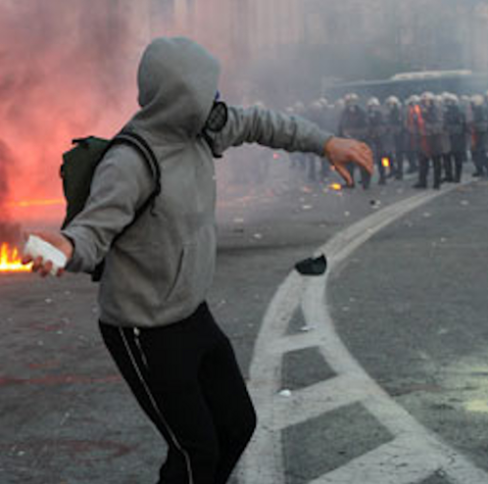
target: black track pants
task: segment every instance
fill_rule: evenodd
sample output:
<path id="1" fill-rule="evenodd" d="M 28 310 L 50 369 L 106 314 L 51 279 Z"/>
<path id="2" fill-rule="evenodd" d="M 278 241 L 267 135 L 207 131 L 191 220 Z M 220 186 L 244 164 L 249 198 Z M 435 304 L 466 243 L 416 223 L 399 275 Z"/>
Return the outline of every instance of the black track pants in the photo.
<path id="1" fill-rule="evenodd" d="M 122 374 L 141 406 L 166 440 L 169 449 L 166 460 L 161 468 L 159 484 L 225 484 L 250 439 L 256 424 L 255 412 L 229 340 L 216 324 L 205 302 L 194 314 L 185 320 L 169 326 L 149 329 L 119 328 L 101 322 L 100 327 L 104 341 Z"/>

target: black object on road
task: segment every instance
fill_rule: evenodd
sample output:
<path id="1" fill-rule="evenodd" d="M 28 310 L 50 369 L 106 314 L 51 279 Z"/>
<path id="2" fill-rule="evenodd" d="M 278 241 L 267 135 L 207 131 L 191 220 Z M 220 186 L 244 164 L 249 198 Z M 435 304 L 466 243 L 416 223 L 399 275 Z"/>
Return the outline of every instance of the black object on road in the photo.
<path id="1" fill-rule="evenodd" d="M 302 275 L 311 276 L 317 276 L 322 275 L 326 272 L 327 266 L 327 259 L 325 255 L 321 255 L 320 257 L 314 258 L 310 258 L 303 260 L 299 262 L 295 265 L 295 269 Z"/>

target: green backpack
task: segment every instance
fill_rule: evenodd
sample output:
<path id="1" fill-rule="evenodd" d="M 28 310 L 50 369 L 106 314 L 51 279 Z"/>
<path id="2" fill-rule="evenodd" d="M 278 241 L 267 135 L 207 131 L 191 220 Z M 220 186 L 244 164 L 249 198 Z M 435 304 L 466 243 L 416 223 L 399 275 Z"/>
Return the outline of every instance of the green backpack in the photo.
<path id="1" fill-rule="evenodd" d="M 63 154 L 63 161 L 60 172 L 63 184 L 63 190 L 67 203 L 66 216 L 62 224 L 62 229 L 66 228 L 71 222 L 84 208 L 90 193 L 91 184 L 95 170 L 98 165 L 110 148 L 116 145 L 123 144 L 133 147 L 141 156 L 151 173 L 154 180 L 154 189 L 146 201 L 136 212 L 134 218 L 114 240 L 121 236 L 149 207 L 153 208 L 155 199 L 161 191 L 160 177 L 161 177 L 159 164 L 155 155 L 151 148 L 144 138 L 132 131 L 123 131 L 110 140 L 104 139 L 92 136 L 73 140 L 74 148 Z M 102 261 L 91 274 L 93 282 L 98 282 L 101 278 L 104 267 L 104 261 Z"/>

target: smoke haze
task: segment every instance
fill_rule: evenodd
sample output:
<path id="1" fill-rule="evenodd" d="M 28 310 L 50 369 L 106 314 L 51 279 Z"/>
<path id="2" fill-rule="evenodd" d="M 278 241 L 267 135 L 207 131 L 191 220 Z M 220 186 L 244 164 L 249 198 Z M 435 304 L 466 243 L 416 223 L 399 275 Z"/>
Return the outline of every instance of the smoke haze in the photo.
<path id="1" fill-rule="evenodd" d="M 115 131 L 133 106 L 135 98 L 132 65 L 137 61 L 129 56 L 131 26 L 121 8 L 114 8 L 114 1 L 98 0 L 95 13 L 92 4 L 83 0 L 42 2 L 33 0 L 20 2 L 1 0 L 0 5 L 0 190 L 1 216 L 4 220 L 16 201 L 61 198 L 61 187 L 58 173 L 62 152 L 68 149 L 72 138 L 94 133 L 109 136 Z"/>
<path id="2" fill-rule="evenodd" d="M 18 208 L 17 202 L 28 200 L 63 200 L 58 172 L 62 153 L 69 149 L 71 139 L 91 134 L 109 137 L 121 127 L 136 109 L 136 70 L 142 48 L 156 35 L 188 35 L 209 48 L 223 61 L 222 94 L 231 103 L 250 104 L 259 101 L 270 107 L 282 109 L 299 101 L 307 104 L 320 96 L 324 86 L 334 81 L 384 78 L 401 71 L 463 68 L 479 70 L 488 70 L 488 7 L 485 0 L 372 0 L 332 2 L 312 0 L 99 0 L 95 3 L 85 0 L 0 0 L 0 220 L 6 220 L 8 211 L 15 220 L 49 218 L 60 223 L 64 208 L 61 202 L 38 210 Z M 256 187 L 256 164 L 251 160 L 270 159 L 271 155 L 263 151 L 249 150 L 228 157 L 217 166 L 224 189 L 251 179 L 240 192 Z M 287 156 L 272 162 L 284 177 L 283 165 L 288 165 Z M 277 178 L 272 171 L 268 179 Z"/>

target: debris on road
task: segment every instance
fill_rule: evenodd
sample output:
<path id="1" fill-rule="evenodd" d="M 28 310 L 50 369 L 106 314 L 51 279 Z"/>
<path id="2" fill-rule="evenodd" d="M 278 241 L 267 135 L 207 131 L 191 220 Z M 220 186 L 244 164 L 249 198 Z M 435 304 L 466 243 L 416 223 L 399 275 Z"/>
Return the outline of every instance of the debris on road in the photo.
<path id="1" fill-rule="evenodd" d="M 373 209 L 378 209 L 381 205 L 381 201 L 379 200 L 370 200 L 370 205 L 371 205 Z"/>
<path id="2" fill-rule="evenodd" d="M 313 276 L 317 276 L 322 275 L 326 272 L 327 266 L 327 261 L 326 256 L 322 254 L 321 256 L 314 258 L 310 258 L 303 260 L 299 262 L 295 265 L 295 269 L 302 275 Z"/>

